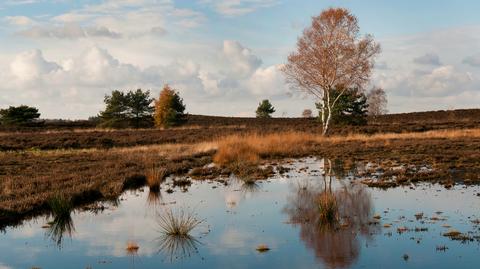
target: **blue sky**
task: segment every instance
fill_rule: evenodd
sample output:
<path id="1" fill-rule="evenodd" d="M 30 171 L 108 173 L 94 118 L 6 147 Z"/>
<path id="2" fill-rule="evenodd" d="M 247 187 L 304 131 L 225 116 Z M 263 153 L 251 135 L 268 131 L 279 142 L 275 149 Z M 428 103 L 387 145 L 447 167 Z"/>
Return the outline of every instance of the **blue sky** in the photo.
<path id="1" fill-rule="evenodd" d="M 277 108 L 276 116 L 299 116 L 304 108 L 314 108 L 314 99 L 289 89 L 284 83 L 280 68 L 289 53 L 294 50 L 297 38 L 313 17 L 328 7 L 345 7 L 358 17 L 362 33 L 372 34 L 382 47 L 382 54 L 378 57 L 371 84 L 384 87 L 388 95 L 390 112 L 399 112 L 475 107 L 480 103 L 480 18 L 477 13 L 480 8 L 479 1 L 399 1 L 361 0 L 339 1 L 239 0 L 206 0 L 190 1 L 158 0 L 93 0 L 81 1 L 59 0 L 3 0 L 0 6 L 0 107 L 22 104 L 37 105 L 45 118 L 84 118 L 96 114 L 103 108 L 102 97 L 114 89 L 130 89 L 142 87 L 157 95 L 163 84 L 168 83 L 179 89 L 187 104 L 187 110 L 191 113 L 238 116 L 252 116 L 260 99 L 269 98 Z"/>

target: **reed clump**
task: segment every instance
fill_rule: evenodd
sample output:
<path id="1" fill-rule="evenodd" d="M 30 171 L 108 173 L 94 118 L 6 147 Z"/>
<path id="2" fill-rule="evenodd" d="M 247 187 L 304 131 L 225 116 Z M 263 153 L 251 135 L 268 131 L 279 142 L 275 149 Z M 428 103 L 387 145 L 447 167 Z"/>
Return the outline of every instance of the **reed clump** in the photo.
<path id="1" fill-rule="evenodd" d="M 146 180 L 147 184 L 151 190 L 159 190 L 160 186 L 167 174 L 167 170 L 164 168 L 159 167 L 156 165 L 150 165 L 146 172 Z"/>
<path id="2" fill-rule="evenodd" d="M 139 246 L 136 242 L 132 241 L 128 241 L 130 242 L 127 242 L 126 251 L 128 254 L 132 255 L 137 253 L 140 247 Z"/>
<path id="3" fill-rule="evenodd" d="M 204 221 L 199 219 L 198 219 L 194 212 L 182 209 L 178 211 L 168 209 L 163 212 L 163 214 L 158 214 L 158 219 L 157 221 L 162 233 L 169 236 L 189 236 L 190 232 L 196 227 Z"/>
<path id="4" fill-rule="evenodd" d="M 73 205 L 70 200 L 65 198 L 65 197 L 58 195 L 57 195 L 53 197 L 48 201 L 48 204 L 51 210 L 54 217 L 59 218 L 70 216 L 70 212 L 72 211 L 73 207 Z"/>

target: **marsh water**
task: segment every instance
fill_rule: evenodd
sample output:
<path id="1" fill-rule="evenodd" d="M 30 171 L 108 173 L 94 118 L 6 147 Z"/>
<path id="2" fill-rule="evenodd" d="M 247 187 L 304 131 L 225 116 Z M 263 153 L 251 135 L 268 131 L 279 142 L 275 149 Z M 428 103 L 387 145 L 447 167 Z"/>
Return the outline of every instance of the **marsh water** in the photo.
<path id="1" fill-rule="evenodd" d="M 48 215 L 24 222 L 21 226 L 7 228 L 0 236 L 0 268 L 149 268 L 443 268 L 477 268 L 480 264 L 480 225 L 477 221 L 480 217 L 480 188 L 476 186 L 456 186 L 448 190 L 439 185 L 423 184 L 381 190 L 366 187 L 347 172 L 331 177 L 325 176 L 324 160 L 315 158 L 307 158 L 289 163 L 290 171 L 256 183 L 246 182 L 232 177 L 224 181 L 192 181 L 192 186 L 175 188 L 167 181 L 158 192 L 151 192 L 148 187 L 124 193 L 116 202 L 104 202 L 93 207 L 73 211 L 68 219 L 56 220 Z M 192 231 L 190 237 L 180 239 L 164 236 L 157 220 L 167 209 L 193 211 L 203 222 Z M 322 225 L 317 219 L 318 211 L 317 196 L 327 190 L 336 197 L 338 211 L 343 221 L 336 227 Z M 453 228 L 466 235 L 460 241 L 443 235 Z M 261 253 L 255 249 L 261 244 L 266 244 L 270 250 Z M 134 242 L 139 249 L 127 250 L 128 242 Z"/>

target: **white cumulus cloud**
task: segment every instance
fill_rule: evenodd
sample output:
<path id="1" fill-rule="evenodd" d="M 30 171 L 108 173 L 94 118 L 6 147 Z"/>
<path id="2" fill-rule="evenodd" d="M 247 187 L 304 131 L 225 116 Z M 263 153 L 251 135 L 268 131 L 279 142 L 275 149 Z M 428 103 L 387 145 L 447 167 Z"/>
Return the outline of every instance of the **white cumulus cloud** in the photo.
<path id="1" fill-rule="evenodd" d="M 10 69 L 13 75 L 20 80 L 25 81 L 29 81 L 38 79 L 42 76 L 61 69 L 59 65 L 53 62 L 49 62 L 45 60 L 41 51 L 39 50 L 35 50 L 22 53 L 15 57 L 14 61 L 10 65 Z"/>

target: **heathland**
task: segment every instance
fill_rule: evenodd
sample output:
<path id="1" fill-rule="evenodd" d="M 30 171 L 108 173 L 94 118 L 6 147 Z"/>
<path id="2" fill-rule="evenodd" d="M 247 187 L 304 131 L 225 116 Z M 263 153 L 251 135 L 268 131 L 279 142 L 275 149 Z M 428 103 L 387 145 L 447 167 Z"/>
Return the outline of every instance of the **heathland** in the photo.
<path id="1" fill-rule="evenodd" d="M 370 163 L 373 171 L 359 175 L 367 185 L 374 187 L 388 187 L 424 181 L 438 182 L 448 187 L 458 183 L 473 184 L 480 182 L 480 109 L 383 115 L 369 118 L 366 126 L 335 126 L 328 137 L 321 136 L 321 126 L 315 118 L 273 118 L 267 119 L 219 117 L 188 115 L 185 123 L 180 127 L 165 129 L 97 129 L 87 121 L 47 123 L 40 128 L 26 128 L 14 130 L 2 130 L 0 135 L 0 226 L 17 223 L 23 219 L 47 211 L 51 200 L 60 195 L 67 198 L 76 206 L 89 203 L 96 200 L 116 199 L 124 190 L 158 182 L 170 175 L 176 175 L 180 184 L 188 184 L 190 180 L 220 179 L 233 173 L 254 179 L 266 177 L 281 170 L 282 161 L 288 158 L 316 156 L 337 160 L 349 171 L 359 162 Z M 381 176 L 373 177 L 374 172 L 382 171 Z"/>

